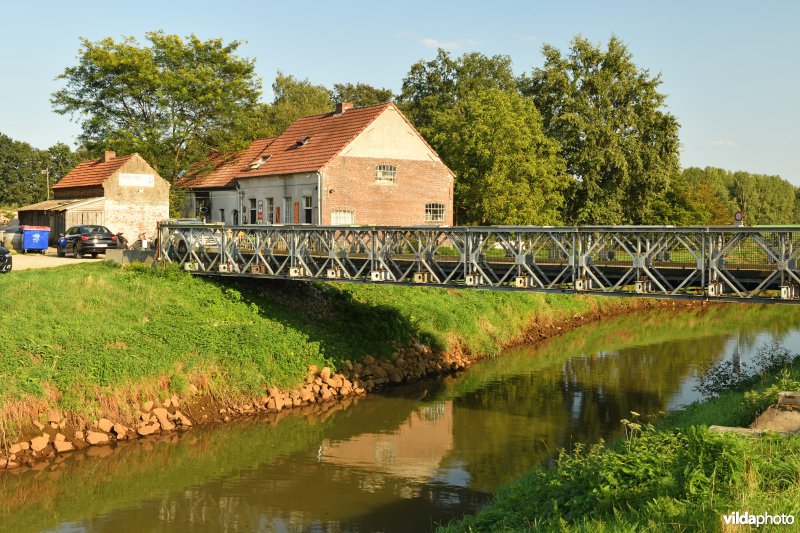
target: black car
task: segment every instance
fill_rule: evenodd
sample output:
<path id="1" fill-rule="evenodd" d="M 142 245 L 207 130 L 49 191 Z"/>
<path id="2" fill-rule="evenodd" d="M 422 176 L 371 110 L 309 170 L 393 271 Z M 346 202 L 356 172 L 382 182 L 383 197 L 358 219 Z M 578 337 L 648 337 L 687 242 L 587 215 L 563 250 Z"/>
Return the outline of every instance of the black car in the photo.
<path id="1" fill-rule="evenodd" d="M 0 273 L 8 273 L 12 268 L 12 258 L 11 254 L 8 249 L 0 245 Z"/>
<path id="2" fill-rule="evenodd" d="M 105 254 L 106 250 L 110 248 L 117 248 L 118 242 L 117 236 L 104 226 L 92 225 L 81 225 L 69 228 L 58 240 L 56 244 L 57 256 L 62 257 L 69 253 L 73 254 L 75 258 L 88 254 L 95 258 L 99 254 Z"/>

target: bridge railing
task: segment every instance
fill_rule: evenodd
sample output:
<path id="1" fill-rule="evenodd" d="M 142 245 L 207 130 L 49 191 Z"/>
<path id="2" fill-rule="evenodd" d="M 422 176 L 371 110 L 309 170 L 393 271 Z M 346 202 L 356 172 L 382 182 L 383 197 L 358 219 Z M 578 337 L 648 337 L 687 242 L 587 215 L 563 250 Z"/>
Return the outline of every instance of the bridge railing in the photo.
<path id="1" fill-rule="evenodd" d="M 189 271 L 204 275 L 251 276 L 305 280 L 331 280 L 513 290 L 571 292 L 677 298 L 800 302 L 800 272 L 796 266 L 800 249 L 800 227 L 678 227 L 620 226 L 573 227 L 423 227 L 260 225 L 237 226 L 168 224 L 159 225 L 159 256 L 164 262 L 176 262 Z"/>

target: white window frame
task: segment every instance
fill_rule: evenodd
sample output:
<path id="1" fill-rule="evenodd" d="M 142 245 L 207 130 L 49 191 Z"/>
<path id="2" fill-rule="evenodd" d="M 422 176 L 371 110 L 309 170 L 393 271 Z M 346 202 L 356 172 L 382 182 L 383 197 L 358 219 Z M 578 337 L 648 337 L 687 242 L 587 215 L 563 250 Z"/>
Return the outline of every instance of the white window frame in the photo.
<path id="1" fill-rule="evenodd" d="M 445 204 L 438 202 L 430 202 L 425 204 L 425 222 L 444 222 L 445 218 Z"/>
<path id="2" fill-rule="evenodd" d="M 340 226 L 355 225 L 355 211 L 351 209 L 337 209 L 331 211 L 331 225 L 336 226 Z"/>
<path id="3" fill-rule="evenodd" d="M 303 214 L 302 218 L 301 223 L 308 224 L 313 224 L 313 196 L 303 196 L 303 201 L 302 212 Z"/>
<path id="4" fill-rule="evenodd" d="M 265 217 L 265 222 L 269 224 L 274 224 L 274 198 L 270 197 L 265 199 L 264 211 Z"/>
<path id="5" fill-rule="evenodd" d="M 395 165 L 385 164 L 377 164 L 375 167 L 375 183 L 380 184 L 397 184 L 397 168 Z"/>
<path id="6" fill-rule="evenodd" d="M 283 224 L 293 224 L 293 204 L 292 197 L 284 197 L 284 206 Z"/>

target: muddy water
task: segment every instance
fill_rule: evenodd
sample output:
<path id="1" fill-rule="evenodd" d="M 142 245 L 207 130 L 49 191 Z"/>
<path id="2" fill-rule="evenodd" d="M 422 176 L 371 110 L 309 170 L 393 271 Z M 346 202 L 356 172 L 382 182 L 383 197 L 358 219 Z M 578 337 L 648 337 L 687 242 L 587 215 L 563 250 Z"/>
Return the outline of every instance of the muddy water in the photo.
<path id="1" fill-rule="evenodd" d="M 115 448 L 98 448 L 38 471 L 0 476 L 0 531 L 423 531 L 477 509 L 496 490 L 534 466 L 551 460 L 563 446 L 618 437 L 621 420 L 634 411 L 651 418 L 698 397 L 693 389 L 699 367 L 722 358 L 739 357 L 746 361 L 760 346 L 776 341 L 800 350 L 800 313 L 777 306 L 698 310 L 685 312 L 641 314 L 589 325 L 536 346 L 513 349 L 497 359 L 480 363 L 461 375 L 402 388 L 360 400 L 346 408 L 331 404 L 323 411 L 255 418 L 156 439 L 142 440 Z"/>

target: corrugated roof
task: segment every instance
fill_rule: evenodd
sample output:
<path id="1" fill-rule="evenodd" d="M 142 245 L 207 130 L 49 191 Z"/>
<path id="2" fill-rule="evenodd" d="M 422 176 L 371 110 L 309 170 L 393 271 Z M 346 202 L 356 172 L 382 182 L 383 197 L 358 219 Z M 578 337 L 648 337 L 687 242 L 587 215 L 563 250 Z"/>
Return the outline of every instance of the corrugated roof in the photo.
<path id="1" fill-rule="evenodd" d="M 95 186 L 100 185 L 132 158 L 134 154 L 122 157 L 115 157 L 105 162 L 101 160 L 84 161 L 77 166 L 51 188 L 55 189 L 76 187 Z"/>
<path id="2" fill-rule="evenodd" d="M 233 177 L 242 178 L 316 171 L 321 169 L 386 110 L 395 105 L 391 103 L 370 106 L 349 109 L 340 114 L 332 113 L 302 117 L 298 119 L 273 141 L 262 155 L 270 155 L 269 159 L 259 169 L 250 169 L 247 165 Z M 301 144 L 300 141 L 307 138 L 306 142 Z"/>
<path id="3" fill-rule="evenodd" d="M 222 188 L 232 186 L 236 174 L 253 161 L 260 157 L 261 153 L 271 144 L 275 137 L 254 140 L 249 147 L 243 150 L 227 154 L 217 154 L 211 157 L 209 161 L 201 163 L 194 169 L 177 180 L 176 186 L 190 188 Z"/>
<path id="4" fill-rule="evenodd" d="M 48 200 L 27 206 L 21 207 L 17 209 L 18 212 L 27 211 L 61 211 L 84 204 L 90 203 L 96 201 L 102 200 L 102 197 L 95 197 L 91 198 L 75 199 Z"/>

